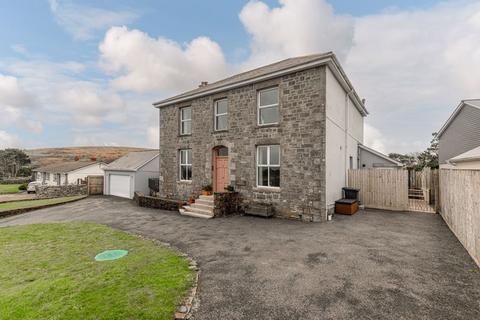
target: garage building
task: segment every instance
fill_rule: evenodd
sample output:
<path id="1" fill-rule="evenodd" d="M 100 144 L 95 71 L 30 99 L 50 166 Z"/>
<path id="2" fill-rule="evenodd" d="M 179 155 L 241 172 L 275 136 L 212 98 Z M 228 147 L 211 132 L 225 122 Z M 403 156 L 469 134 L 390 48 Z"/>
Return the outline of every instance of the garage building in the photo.
<path id="1" fill-rule="evenodd" d="M 148 178 L 158 178 L 159 174 L 159 154 L 157 150 L 154 151 L 132 152 L 111 163 L 106 167 L 104 169 L 105 174 L 104 187 L 104 194 L 109 195 L 132 199 L 135 191 L 137 191 L 149 195 Z"/>

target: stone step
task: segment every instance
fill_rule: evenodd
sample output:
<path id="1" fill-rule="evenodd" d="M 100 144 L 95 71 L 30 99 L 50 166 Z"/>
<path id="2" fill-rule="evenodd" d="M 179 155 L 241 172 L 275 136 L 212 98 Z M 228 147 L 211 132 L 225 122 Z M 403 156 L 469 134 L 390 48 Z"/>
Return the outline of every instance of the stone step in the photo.
<path id="1" fill-rule="evenodd" d="M 202 214 L 209 215 L 213 216 L 213 210 L 203 209 L 196 207 L 188 206 L 184 206 L 183 209 L 185 209 L 187 211 L 194 212 Z"/>
<path id="2" fill-rule="evenodd" d="M 214 196 L 212 195 L 209 196 L 201 195 L 200 194 L 199 199 L 204 200 L 212 201 L 213 203 L 214 199 Z"/>
<path id="3" fill-rule="evenodd" d="M 184 209 L 179 209 L 180 214 L 185 216 L 189 216 L 199 218 L 209 219 L 213 218 L 213 215 L 208 215 L 200 213 L 189 211 L 188 211 Z"/>
<path id="4" fill-rule="evenodd" d="M 195 203 L 201 204 L 203 205 L 214 206 L 214 201 L 212 200 L 213 201 L 202 199 L 201 200 L 200 198 L 195 200 Z"/>
<path id="5" fill-rule="evenodd" d="M 211 212 L 213 212 L 214 207 L 213 204 L 211 204 L 199 203 L 199 201 L 195 201 L 197 202 L 190 204 L 191 207 L 196 208 L 197 208 L 210 211 Z"/>

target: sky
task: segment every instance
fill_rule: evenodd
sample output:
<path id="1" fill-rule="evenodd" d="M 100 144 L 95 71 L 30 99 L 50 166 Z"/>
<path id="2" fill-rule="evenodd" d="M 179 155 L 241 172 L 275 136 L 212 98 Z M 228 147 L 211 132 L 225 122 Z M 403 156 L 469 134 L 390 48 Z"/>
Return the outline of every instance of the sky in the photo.
<path id="1" fill-rule="evenodd" d="M 343 0 L 282 0 L 222 1 L 218 0 L 156 1 L 0 0 L 0 148 L 11 147 L 29 148 L 96 145 L 158 147 L 158 112 L 151 106 L 153 102 L 195 87 L 202 81 L 212 82 L 232 74 L 290 57 L 329 51 L 334 51 L 359 95 L 364 98 L 370 114 L 365 120 L 365 144 L 382 152 L 419 152 L 428 146 L 432 133 L 438 130 L 462 99 L 480 98 L 480 1 L 388 0 L 347 1 Z"/>

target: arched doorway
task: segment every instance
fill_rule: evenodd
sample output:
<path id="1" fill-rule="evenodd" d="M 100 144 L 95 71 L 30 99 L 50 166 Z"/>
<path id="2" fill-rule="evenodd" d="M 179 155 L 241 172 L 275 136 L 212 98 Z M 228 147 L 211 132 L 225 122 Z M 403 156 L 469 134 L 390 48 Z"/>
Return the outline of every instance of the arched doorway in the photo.
<path id="1" fill-rule="evenodd" d="M 228 148 L 223 146 L 218 146 L 213 149 L 213 167 L 212 186 L 214 192 L 224 192 L 226 187 L 230 184 L 229 178 L 229 167 L 228 152 Z"/>

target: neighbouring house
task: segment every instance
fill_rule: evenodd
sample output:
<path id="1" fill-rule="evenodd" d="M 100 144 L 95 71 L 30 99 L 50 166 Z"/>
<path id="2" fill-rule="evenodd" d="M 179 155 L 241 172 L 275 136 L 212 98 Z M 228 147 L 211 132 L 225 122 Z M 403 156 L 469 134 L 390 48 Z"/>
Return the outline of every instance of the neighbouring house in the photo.
<path id="1" fill-rule="evenodd" d="M 439 162 L 440 168 L 455 168 L 459 165 L 452 165 L 450 159 L 456 159 L 458 164 L 459 158 L 455 158 L 471 150 L 480 146 L 480 99 L 472 99 L 470 100 L 462 100 L 451 116 L 437 133 L 437 137 L 439 141 Z"/>
<path id="2" fill-rule="evenodd" d="M 379 168 L 386 169 L 390 168 L 395 169 L 399 169 L 405 167 L 402 163 L 390 158 L 386 155 L 364 145 L 358 145 L 359 156 L 359 169 Z"/>
<path id="3" fill-rule="evenodd" d="M 74 161 L 72 162 L 61 162 L 37 168 L 33 170 L 33 176 L 37 182 L 47 185 L 58 186 L 62 185 L 81 184 L 85 183 L 87 176 L 104 176 L 103 168 L 106 164 L 102 162 L 80 161 Z"/>
<path id="4" fill-rule="evenodd" d="M 273 205 L 276 216 L 302 219 L 306 221 L 326 221 L 327 213 L 333 211 L 335 201 L 342 197 L 342 187 L 346 186 L 348 169 L 357 169 L 359 162 L 359 145 L 363 144 L 364 118 L 368 112 L 333 53 L 325 53 L 287 59 L 279 62 L 241 73 L 211 84 L 204 82 L 194 90 L 154 103 L 159 110 L 160 122 L 160 196 L 185 199 L 198 192 L 206 185 L 212 185 L 215 192 L 223 192 L 225 187 L 231 185 L 238 191 L 245 205 L 256 203 L 267 203 Z"/>
<path id="5" fill-rule="evenodd" d="M 457 169 L 480 169 L 480 147 L 477 147 L 450 159 L 447 161 L 450 166 L 450 168 Z"/>
<path id="6" fill-rule="evenodd" d="M 154 151 L 132 152 L 114 161 L 104 168 L 104 194 L 133 199 L 134 193 L 136 191 L 149 195 L 148 178 L 158 178 L 159 174 L 159 154 L 158 149 Z"/>

